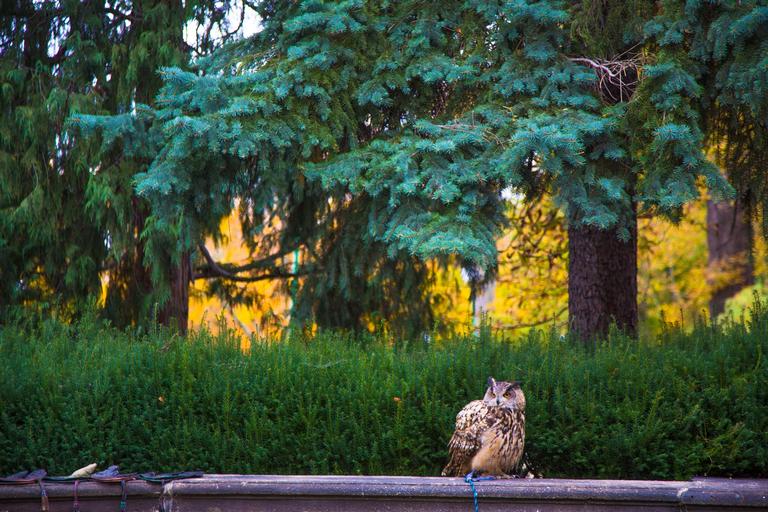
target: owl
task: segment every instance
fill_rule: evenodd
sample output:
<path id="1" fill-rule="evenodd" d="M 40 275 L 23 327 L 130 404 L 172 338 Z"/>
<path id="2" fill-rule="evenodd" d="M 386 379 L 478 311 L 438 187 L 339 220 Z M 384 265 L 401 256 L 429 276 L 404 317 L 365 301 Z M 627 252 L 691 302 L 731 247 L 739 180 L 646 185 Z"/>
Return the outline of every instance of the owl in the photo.
<path id="1" fill-rule="evenodd" d="M 442 472 L 442 476 L 463 476 L 469 473 L 508 477 L 515 471 L 523 456 L 525 432 L 525 411 L 526 401 L 519 382 L 496 381 L 493 377 L 489 377 L 487 390 L 483 399 L 470 402 L 457 414 L 455 430 L 449 442 L 449 460 Z"/>

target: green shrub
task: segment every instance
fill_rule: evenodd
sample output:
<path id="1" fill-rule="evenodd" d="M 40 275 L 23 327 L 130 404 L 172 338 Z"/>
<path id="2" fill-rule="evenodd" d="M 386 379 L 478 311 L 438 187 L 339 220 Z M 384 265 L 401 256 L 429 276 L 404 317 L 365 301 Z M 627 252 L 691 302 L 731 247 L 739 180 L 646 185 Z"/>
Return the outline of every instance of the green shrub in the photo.
<path id="1" fill-rule="evenodd" d="M 692 475 L 768 475 L 768 382 L 765 355 L 768 344 L 768 314 L 758 310 L 748 325 L 698 326 L 688 335 L 672 329 L 653 342 L 636 342 L 614 333 L 609 340 L 588 349 L 550 334 L 536 333 L 512 342 L 488 335 L 440 343 L 387 343 L 366 336 L 332 333 L 281 343 L 255 343 L 249 354 L 242 353 L 234 336 L 197 332 L 184 339 L 159 329 L 148 333 L 127 333 L 88 319 L 69 325 L 54 321 L 16 323 L 0 330 L 0 474 L 42 466 L 52 474 L 66 474 L 87 463 L 118 464 L 127 471 L 196 469 L 227 473 L 340 473 L 438 475 L 443 464 L 455 414 L 468 401 L 482 396 L 487 376 L 523 380 L 528 400 L 527 444 L 532 461 L 549 477 L 686 478 Z"/>

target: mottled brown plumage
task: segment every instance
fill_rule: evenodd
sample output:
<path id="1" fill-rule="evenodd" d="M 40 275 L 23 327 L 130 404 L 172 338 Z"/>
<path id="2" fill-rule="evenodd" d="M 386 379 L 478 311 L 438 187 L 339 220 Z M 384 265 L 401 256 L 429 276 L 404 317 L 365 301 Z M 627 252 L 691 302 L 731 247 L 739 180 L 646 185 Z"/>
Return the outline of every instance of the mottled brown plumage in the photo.
<path id="1" fill-rule="evenodd" d="M 476 474 L 482 474 L 498 476 L 510 476 L 518 466 L 523 455 L 525 432 L 525 397 L 518 382 L 497 382 L 491 377 L 488 381 L 488 388 L 483 399 L 470 402 L 457 414 L 455 431 L 449 442 L 449 460 L 442 472 L 442 476 L 462 476 L 472 471 Z"/>

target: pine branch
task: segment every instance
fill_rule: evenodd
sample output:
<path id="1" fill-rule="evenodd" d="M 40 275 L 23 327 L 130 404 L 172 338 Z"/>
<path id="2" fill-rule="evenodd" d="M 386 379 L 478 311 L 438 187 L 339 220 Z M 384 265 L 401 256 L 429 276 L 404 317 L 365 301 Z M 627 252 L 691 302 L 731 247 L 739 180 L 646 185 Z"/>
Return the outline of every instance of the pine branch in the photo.
<path id="1" fill-rule="evenodd" d="M 198 247 L 207 263 L 210 270 L 213 274 L 222 277 L 235 277 L 235 274 L 221 267 L 213 258 L 208 250 L 204 244 L 199 244 Z"/>
<path id="2" fill-rule="evenodd" d="M 215 262 L 206 247 L 202 243 L 198 246 L 209 266 L 214 265 L 219 267 L 221 271 L 234 275 L 252 270 L 263 269 L 274 265 L 276 261 L 290 254 L 299 248 L 299 246 L 294 246 L 275 254 L 270 255 L 260 259 L 252 261 L 243 265 L 239 265 L 227 264 L 219 262 Z"/>
<path id="3" fill-rule="evenodd" d="M 70 13 L 65 8 L 55 8 L 51 9 L 44 7 L 39 8 L 31 7 L 20 7 L 12 8 L 9 6 L 3 6 L 0 10 L 0 18 L 4 18 L 8 17 L 15 18 L 36 18 L 40 19 L 45 18 L 70 17 Z M 105 6 L 98 10 L 101 12 L 111 14 L 117 18 L 133 22 L 141 19 L 131 13 L 127 14 L 109 6 Z"/>
<path id="4" fill-rule="evenodd" d="M 240 18 L 238 26 L 234 29 L 225 33 L 221 37 L 222 41 L 228 41 L 230 37 L 234 35 L 242 29 L 244 22 L 246 5 L 241 3 L 241 9 Z M 221 23 L 219 23 L 220 27 L 221 29 Z"/>
<path id="5" fill-rule="evenodd" d="M 312 272 L 306 269 L 299 272 L 290 272 L 279 270 L 254 276 L 242 276 L 237 274 L 255 269 L 266 267 L 265 261 L 274 261 L 288 253 L 268 257 L 249 264 L 236 267 L 224 267 L 219 263 L 215 261 L 209 251 L 202 243 L 198 247 L 207 263 L 207 266 L 197 270 L 193 277 L 194 280 L 201 279 L 218 278 L 222 278 L 237 282 L 254 282 L 272 279 L 288 279 L 308 275 Z"/>
<path id="6" fill-rule="evenodd" d="M 47 65 L 52 66 L 60 63 L 67 57 L 66 52 L 67 48 L 63 43 L 56 54 L 47 58 L 46 61 Z"/>
<path id="7" fill-rule="evenodd" d="M 287 272 L 279 271 L 252 276 L 223 275 L 216 272 L 215 271 L 195 273 L 192 278 L 193 280 L 204 279 L 221 278 L 236 282 L 255 282 L 278 279 L 289 279 L 307 276 L 313 273 L 308 270 L 297 272 Z"/>
<path id="8" fill-rule="evenodd" d="M 103 10 L 106 13 L 112 14 L 115 17 L 119 19 L 132 22 L 141 21 L 141 17 L 133 14 L 133 12 L 127 14 L 120 11 L 114 8 L 108 7 L 104 7 Z"/>

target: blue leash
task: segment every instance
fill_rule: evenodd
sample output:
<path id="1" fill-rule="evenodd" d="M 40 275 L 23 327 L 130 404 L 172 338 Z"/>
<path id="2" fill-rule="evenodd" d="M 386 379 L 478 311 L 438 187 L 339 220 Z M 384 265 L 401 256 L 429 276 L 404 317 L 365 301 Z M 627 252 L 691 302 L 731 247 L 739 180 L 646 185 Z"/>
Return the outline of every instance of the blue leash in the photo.
<path id="1" fill-rule="evenodd" d="M 479 512 L 478 494 L 474 484 L 474 482 L 479 481 L 492 480 L 496 479 L 492 476 L 474 478 L 474 471 L 470 471 L 464 478 L 467 483 L 469 484 L 473 494 L 474 508 L 474 512 Z"/>

